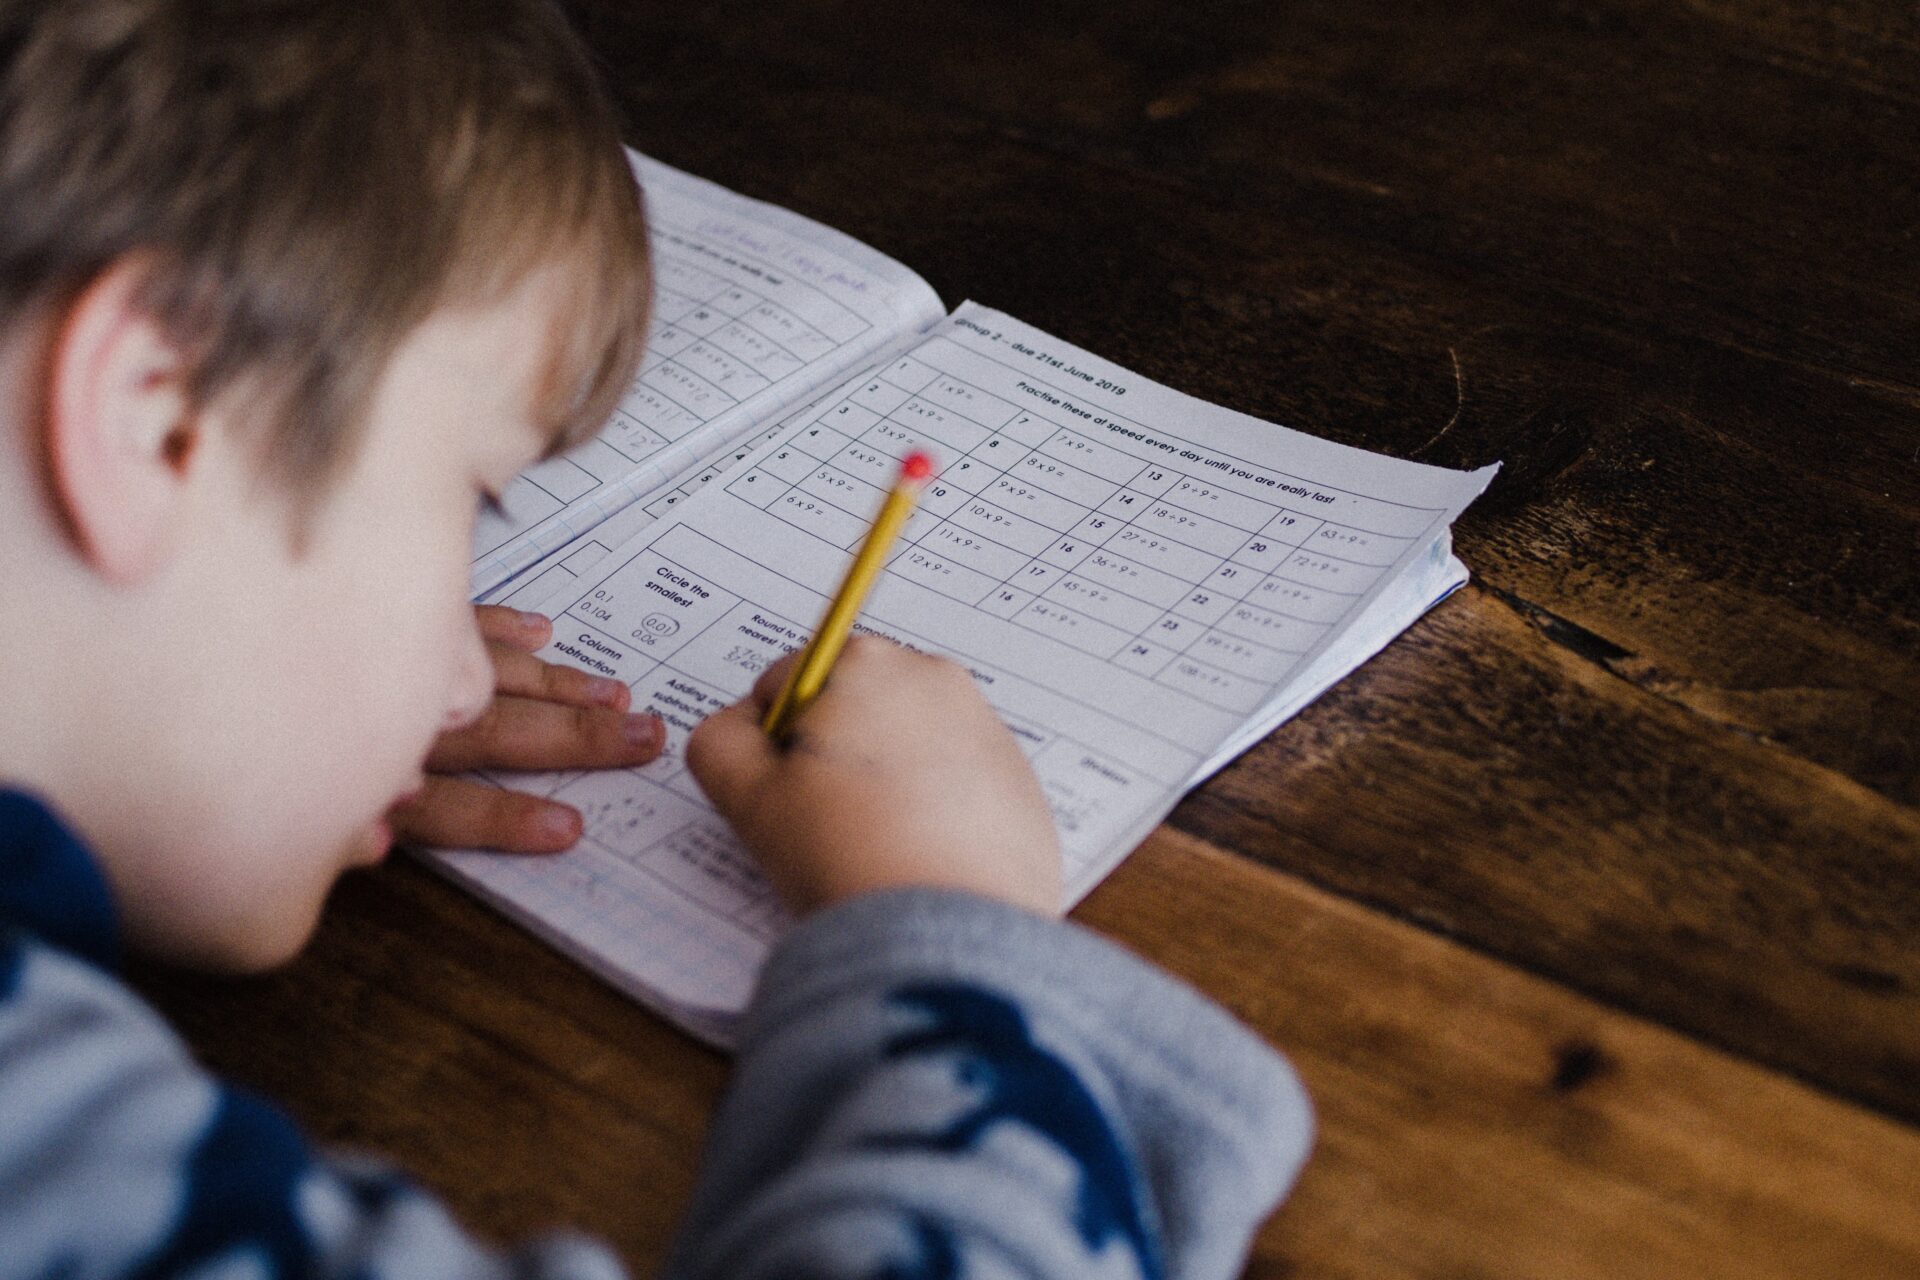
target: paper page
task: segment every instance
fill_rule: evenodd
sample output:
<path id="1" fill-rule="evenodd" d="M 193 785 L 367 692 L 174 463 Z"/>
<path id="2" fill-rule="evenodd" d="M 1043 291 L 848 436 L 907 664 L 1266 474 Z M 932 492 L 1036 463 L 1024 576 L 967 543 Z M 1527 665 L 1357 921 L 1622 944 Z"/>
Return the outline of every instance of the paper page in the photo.
<path id="1" fill-rule="evenodd" d="M 478 603 L 499 603 L 536 613 L 588 571 L 613 548 L 631 540 L 681 502 L 686 501 L 707 484 L 750 456 L 757 447 L 782 435 L 795 416 L 790 415 L 768 429 L 719 451 L 716 455 L 704 460 L 699 469 L 683 483 L 658 488 L 557 548 L 507 582 L 481 598 Z M 805 406 L 795 413 L 807 413 Z"/>
<path id="2" fill-rule="evenodd" d="M 1444 533 L 1400 576 L 1396 578 L 1341 641 L 1291 677 L 1278 692 L 1276 697 L 1197 769 L 1186 785 L 1189 790 L 1211 776 L 1310 704 L 1334 684 L 1375 655 L 1405 629 L 1467 582 L 1469 575 L 1465 565 L 1450 553 L 1450 537 Z"/>
<path id="3" fill-rule="evenodd" d="M 506 516 L 485 515 L 476 528 L 472 580 L 475 597 L 485 597 L 541 557 L 645 495 L 684 479 L 709 454 L 834 381 L 904 334 L 923 330 L 944 313 L 936 294 L 907 268 L 838 231 L 629 152 L 646 194 L 655 283 L 654 320 L 641 373 L 598 438 L 522 472 L 503 493 Z"/>
<path id="4" fill-rule="evenodd" d="M 587 833 L 573 852 L 542 861 L 443 854 L 449 873 L 515 912 L 700 1033 L 712 1035 L 749 995 L 759 960 L 786 925 L 786 917 L 680 762 L 685 735 L 711 710 L 743 696 L 760 670 L 806 640 L 907 450 L 926 447 L 940 465 L 863 615 L 871 629 L 963 663 L 1027 752 L 1054 808 L 1073 901 L 1104 876 L 1251 723 L 1326 670 L 1320 660 L 1360 635 L 1384 642 L 1375 607 L 1385 600 L 1404 625 L 1432 596 L 1395 593 L 1408 574 L 1430 574 L 1437 538 L 1491 477 L 1400 462 L 1321 441 L 1183 396 L 971 303 L 875 375 L 843 386 L 732 472 L 601 560 L 570 592 L 547 654 L 629 682 L 635 707 L 656 709 L 669 724 L 669 752 L 646 769 L 505 779 L 582 807 Z"/>
<path id="5" fill-rule="evenodd" d="M 529 611 L 542 611 L 612 549 L 625 543 L 744 460 L 764 444 L 782 436 L 801 417 L 816 413 L 826 396 L 820 396 L 792 412 L 770 427 L 711 452 L 684 483 L 662 487 L 554 550 L 510 582 L 480 598 L 479 603 L 498 603 Z M 919 335 L 914 335 L 882 351 L 874 361 L 851 374 L 854 380 L 872 377 L 878 369 L 919 342 Z"/>

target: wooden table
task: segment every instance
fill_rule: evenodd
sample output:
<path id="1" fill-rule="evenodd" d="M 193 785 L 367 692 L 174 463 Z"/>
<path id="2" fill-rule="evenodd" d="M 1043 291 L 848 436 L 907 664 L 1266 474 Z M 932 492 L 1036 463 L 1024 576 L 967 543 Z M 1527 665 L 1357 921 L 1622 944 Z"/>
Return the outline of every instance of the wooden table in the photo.
<path id="1" fill-rule="evenodd" d="M 1203 398 L 1369 448 L 1459 468 L 1504 459 L 1502 475 L 1455 531 L 1475 583 L 1192 797 L 1076 914 L 1213 993 L 1292 1055 L 1317 1101 L 1324 1128 L 1299 1189 L 1257 1239 L 1253 1277 L 1851 1277 L 1920 1275 L 1920 540 L 1920 23 L 1911 4 L 1745 0 L 894 5 L 876 0 L 719 6 L 602 1 L 574 6 L 618 86 L 634 143 L 660 158 L 845 229 L 921 271 L 951 303 L 972 296 Z M 210 1062 L 281 1097 L 321 1137 L 380 1149 L 413 1167 L 483 1233 L 502 1238 L 565 1221 L 611 1237 L 642 1273 L 658 1259 L 683 1202 L 725 1064 L 404 860 L 346 883 L 311 954 L 274 978 L 236 984 L 142 976 Z"/>

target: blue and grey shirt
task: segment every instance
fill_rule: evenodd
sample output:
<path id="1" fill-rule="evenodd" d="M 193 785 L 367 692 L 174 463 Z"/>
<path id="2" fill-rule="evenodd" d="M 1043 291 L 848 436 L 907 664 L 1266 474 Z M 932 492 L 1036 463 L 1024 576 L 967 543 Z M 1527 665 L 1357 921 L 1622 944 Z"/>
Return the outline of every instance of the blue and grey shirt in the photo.
<path id="1" fill-rule="evenodd" d="M 1312 1122 L 1303 1092 L 1282 1060 L 1218 1008 L 1132 955 L 1075 927 L 961 893 L 909 889 L 857 898 L 810 917 L 773 954 L 745 1024 L 734 1081 L 713 1122 L 702 1178 L 666 1273 L 728 1280 L 840 1278 L 1230 1277 L 1241 1267 L 1253 1230 L 1291 1183 L 1308 1149 Z M 430 1195 L 377 1159 L 314 1150 L 278 1108 L 203 1071 L 160 1017 L 117 978 L 115 907 L 96 861 L 42 804 L 20 793 L 0 791 L 0 1280 L 22 1277 L 620 1277 L 621 1265 L 592 1240 L 557 1234 L 499 1253 L 468 1237 Z"/>

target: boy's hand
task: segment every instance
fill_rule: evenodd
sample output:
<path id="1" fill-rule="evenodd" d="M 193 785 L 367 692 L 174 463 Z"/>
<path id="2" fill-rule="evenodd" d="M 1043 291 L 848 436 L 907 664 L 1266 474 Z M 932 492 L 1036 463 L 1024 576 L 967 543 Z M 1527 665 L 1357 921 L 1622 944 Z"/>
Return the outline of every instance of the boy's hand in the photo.
<path id="1" fill-rule="evenodd" d="M 448 775 L 476 768 L 534 770 L 622 767 L 644 764 L 660 754 L 665 729 L 654 715 L 627 715 L 631 694 L 626 685 L 532 657 L 551 637 L 551 622 L 542 616 L 496 606 L 478 606 L 476 615 L 495 667 L 496 698 L 476 722 L 440 737 L 427 761 L 429 776 L 420 792 L 395 807 L 390 818 L 396 842 L 529 853 L 559 852 L 579 839 L 582 821 L 578 811 L 564 804 Z"/>
<path id="2" fill-rule="evenodd" d="M 1062 898 L 1060 856 L 1054 824 L 1040 785 L 1016 743 L 961 667 L 869 636 L 856 636 L 849 642 L 821 695 L 799 715 L 784 750 L 762 733 L 761 722 L 798 656 L 793 654 L 763 672 L 749 697 L 702 722 L 687 742 L 687 764 L 710 799 L 762 861 L 771 881 L 790 905 L 804 912 L 871 890 L 911 886 L 957 887 L 1057 916 Z"/>

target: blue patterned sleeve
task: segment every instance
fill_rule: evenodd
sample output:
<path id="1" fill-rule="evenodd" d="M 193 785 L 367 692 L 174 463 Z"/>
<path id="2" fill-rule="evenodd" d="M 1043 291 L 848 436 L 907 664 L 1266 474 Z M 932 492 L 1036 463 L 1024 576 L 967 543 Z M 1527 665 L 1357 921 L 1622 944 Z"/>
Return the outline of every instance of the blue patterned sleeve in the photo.
<path id="1" fill-rule="evenodd" d="M 735 1079 L 716 1119 L 696 1200 L 668 1268 L 677 1280 L 910 1280 L 1108 1276 L 1197 1280 L 1238 1274 L 1254 1230 L 1292 1183 L 1311 1143 L 1312 1115 L 1296 1078 L 1280 1057 L 1212 1003 L 1130 954 L 1079 929 L 959 893 L 912 889 L 857 899 L 810 919 L 775 952 L 746 1021 Z"/>
<path id="2" fill-rule="evenodd" d="M 856 899 L 808 920 L 775 951 L 748 1017 L 735 1080 L 715 1123 L 701 1185 L 668 1270 L 683 1280 L 888 1280 L 1051 1276 L 1228 1277 L 1241 1265 L 1251 1233 L 1290 1183 L 1306 1153 L 1312 1125 L 1303 1094 L 1284 1062 L 1225 1014 L 1159 971 L 1078 929 L 965 895 L 917 889 Z M 464 1234 L 435 1199 L 380 1163 L 315 1152 L 278 1109 L 204 1072 L 161 1019 L 113 975 L 115 926 L 107 887 L 83 850 L 37 802 L 0 791 L 0 1278 L 435 1279 L 616 1280 L 622 1268 L 600 1245 L 565 1233 L 496 1251 Z"/>
<path id="3" fill-rule="evenodd" d="M 318 1155 L 284 1114 L 256 1096 L 223 1084 L 197 1066 L 163 1020 L 104 969 L 33 934 L 0 926 L 0 1280 L 48 1277 L 231 1280 L 312 1278 L 537 1277 L 555 1280 L 616 1280 L 622 1269 L 604 1249 L 577 1237 L 553 1236 L 510 1251 L 491 1251 L 461 1231 L 437 1201 L 377 1161 Z"/>

